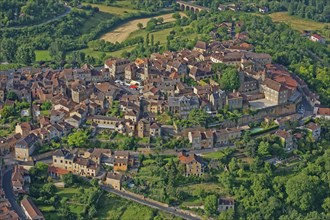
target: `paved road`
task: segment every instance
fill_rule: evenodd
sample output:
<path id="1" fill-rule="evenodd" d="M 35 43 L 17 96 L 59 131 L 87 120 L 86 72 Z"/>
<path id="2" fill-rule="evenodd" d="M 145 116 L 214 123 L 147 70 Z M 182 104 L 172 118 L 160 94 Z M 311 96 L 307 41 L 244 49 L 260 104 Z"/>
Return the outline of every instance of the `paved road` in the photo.
<path id="1" fill-rule="evenodd" d="M 12 207 L 16 212 L 19 216 L 22 219 L 26 219 L 23 211 L 21 207 L 17 202 L 14 194 L 12 188 L 11 177 L 12 173 L 12 169 L 11 169 L 4 172 L 3 181 L 3 188 L 6 197 L 10 203 Z"/>
<path id="2" fill-rule="evenodd" d="M 62 14 L 55 17 L 51 19 L 41 23 L 29 26 L 26 25 L 24 26 L 13 27 L 3 28 L 4 30 L 7 29 L 23 29 L 28 27 L 32 27 L 41 26 L 45 24 L 47 24 L 57 20 L 65 16 L 69 13 L 70 13 L 72 9 L 71 7 L 65 6 L 66 7 L 66 11 Z"/>
<path id="3" fill-rule="evenodd" d="M 138 203 L 163 211 L 188 220 L 200 220 L 200 218 L 191 216 L 187 214 L 178 211 L 173 207 L 164 207 L 156 203 L 151 202 L 132 195 L 124 192 L 108 188 L 103 186 L 102 189 L 106 191 L 117 195 L 121 197 Z"/>

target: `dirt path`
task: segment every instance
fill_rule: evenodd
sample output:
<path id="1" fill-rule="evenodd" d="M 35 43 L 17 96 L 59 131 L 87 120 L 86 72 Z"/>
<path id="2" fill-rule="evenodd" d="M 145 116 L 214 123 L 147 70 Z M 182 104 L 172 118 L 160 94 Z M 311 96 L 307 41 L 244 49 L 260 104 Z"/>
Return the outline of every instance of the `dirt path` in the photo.
<path id="1" fill-rule="evenodd" d="M 145 27 L 147 23 L 151 18 L 145 18 L 141 19 L 137 19 L 126 23 L 102 36 L 101 39 L 103 39 L 110 42 L 115 43 L 116 41 L 121 42 L 127 39 L 131 33 L 137 30 L 138 30 L 137 24 L 140 23 L 144 24 L 143 25 L 143 27 Z M 176 19 L 172 18 L 173 13 L 169 14 L 167 14 L 155 17 L 154 18 L 164 17 L 164 22 L 170 22 L 175 20 Z"/>

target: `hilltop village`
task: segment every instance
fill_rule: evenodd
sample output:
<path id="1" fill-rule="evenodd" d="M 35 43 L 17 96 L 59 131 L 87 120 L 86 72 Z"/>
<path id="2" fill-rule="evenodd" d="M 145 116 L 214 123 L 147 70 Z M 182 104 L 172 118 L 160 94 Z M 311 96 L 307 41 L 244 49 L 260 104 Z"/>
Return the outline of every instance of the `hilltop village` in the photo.
<path id="1" fill-rule="evenodd" d="M 300 138 L 304 138 L 304 132 L 295 133 L 286 128 L 286 124 L 309 116 L 329 118 L 329 109 L 320 107 L 317 95 L 311 92 L 303 80 L 282 66 L 272 62 L 272 57 L 268 54 L 254 52 L 254 46 L 244 41 L 249 38 L 249 33 L 239 33 L 234 40 L 220 42 L 216 41 L 208 42 L 198 41 L 192 50 L 185 49 L 177 52 L 154 53 L 148 58 L 142 58 L 131 61 L 127 59 L 112 59 L 106 60 L 103 67 L 97 68 L 85 63 L 81 68 L 59 69 L 45 69 L 26 68 L 14 71 L 0 73 L 0 84 L 1 122 L 9 124 L 13 122 L 14 134 L 0 139 L 0 152 L 3 158 L 17 160 L 11 180 L 16 194 L 26 193 L 24 185 L 30 181 L 27 170 L 34 166 L 36 162 L 42 161 L 48 164 L 48 175 L 54 179 L 59 179 L 70 173 L 89 178 L 97 178 L 107 185 L 117 190 L 122 190 L 124 182 L 129 179 L 134 179 L 130 172 L 139 169 L 141 152 L 133 151 L 138 147 L 119 149 L 100 148 L 96 143 L 87 147 L 83 141 L 79 146 L 79 132 L 88 132 L 89 139 L 98 140 L 104 134 L 113 135 L 105 141 L 110 142 L 116 136 L 123 137 L 133 137 L 140 140 L 140 148 L 151 150 L 157 147 L 159 142 L 164 143 L 175 141 L 174 152 L 183 168 L 183 176 L 201 176 L 208 171 L 210 164 L 197 154 L 181 150 L 201 150 L 232 146 L 243 137 L 244 133 L 253 131 L 253 124 L 265 123 L 271 126 L 269 131 L 283 141 L 283 149 L 287 152 L 294 151 Z M 29 198 L 20 202 L 27 216 L 35 215 L 36 219 L 43 219 L 42 214 Z M 310 132 L 316 141 L 321 133 L 320 125 L 312 121 L 297 126 Z M 17 219 L 17 214 L 9 208 L 8 201 L 3 197 L 0 217 Z M 230 198 L 219 198 L 219 211 L 234 207 L 234 200 Z M 63 139 L 73 139 L 71 146 L 61 144 Z M 184 147 L 179 147 L 180 141 L 184 141 Z M 47 150 L 41 150 L 46 146 L 53 146 Z"/>

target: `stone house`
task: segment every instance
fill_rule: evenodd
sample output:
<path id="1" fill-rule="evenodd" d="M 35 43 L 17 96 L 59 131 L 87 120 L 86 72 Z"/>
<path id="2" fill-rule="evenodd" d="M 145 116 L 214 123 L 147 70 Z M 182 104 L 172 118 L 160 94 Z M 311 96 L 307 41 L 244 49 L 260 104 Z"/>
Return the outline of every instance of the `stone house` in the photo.
<path id="1" fill-rule="evenodd" d="M 188 139 L 191 144 L 193 149 L 199 149 L 210 148 L 214 147 L 214 135 L 213 131 L 209 130 L 203 131 L 197 130 L 193 130 L 195 131 L 189 131 L 188 134 Z"/>
<path id="2" fill-rule="evenodd" d="M 177 114 L 181 117 L 186 117 L 189 115 L 190 111 L 194 109 L 198 109 L 200 104 L 199 101 L 199 99 L 195 96 L 190 96 L 172 97 L 172 96 L 168 98 L 168 102 L 169 110 L 172 114 Z"/>
<path id="3" fill-rule="evenodd" d="M 233 143 L 234 140 L 240 138 L 241 136 L 241 130 L 238 128 L 227 128 L 225 129 L 217 130 L 215 135 L 216 137 L 216 141 L 215 139 L 216 144 L 221 145 L 226 145 L 232 143 Z"/>
<path id="4" fill-rule="evenodd" d="M 218 203 L 218 211 L 220 212 L 235 208 L 235 202 L 233 198 L 219 198 Z"/>
<path id="5" fill-rule="evenodd" d="M 41 212 L 38 208 L 33 202 L 30 198 L 24 198 L 21 202 L 21 206 L 27 218 L 27 219 L 32 220 L 45 220 L 45 218 Z"/>
<path id="6" fill-rule="evenodd" d="M 321 134 L 321 126 L 320 126 L 317 124 L 313 122 L 308 123 L 305 127 L 306 129 L 312 133 L 312 137 L 316 140 L 318 140 L 320 138 Z"/>
<path id="7" fill-rule="evenodd" d="M 53 162 L 52 166 L 63 169 L 75 174 L 88 177 L 93 177 L 97 176 L 100 170 L 100 164 L 99 164 L 92 160 L 88 158 L 84 158 L 80 156 L 75 152 L 72 153 L 68 151 L 63 149 L 58 149 L 53 155 Z"/>
<path id="8" fill-rule="evenodd" d="M 30 160 L 30 156 L 33 154 L 36 149 L 38 144 L 39 144 L 39 138 L 34 134 L 32 133 L 23 138 L 18 141 L 15 146 L 15 157 L 17 160 L 21 160 L 26 161 Z"/>
<path id="9" fill-rule="evenodd" d="M 151 123 L 150 128 L 150 137 L 159 137 L 161 134 L 161 128 L 156 122 L 152 122 L 154 123 Z"/>
<path id="10" fill-rule="evenodd" d="M 279 130 L 275 132 L 275 135 L 279 137 L 284 147 L 287 151 L 291 151 L 293 150 L 295 146 L 294 145 L 293 136 L 290 132 L 283 130 Z"/>
<path id="11" fill-rule="evenodd" d="M 20 165 L 15 165 L 11 178 L 12 185 L 14 193 L 16 194 L 25 193 L 25 191 L 24 187 L 25 183 L 30 183 L 31 181 L 30 177 L 28 174 L 27 170 L 26 170 L 22 167 L 18 166 Z"/>
<path id="12" fill-rule="evenodd" d="M 279 104 L 283 104 L 287 102 L 288 98 L 288 89 L 280 83 L 268 78 L 266 78 L 263 84 L 262 86 L 261 84 L 262 91 L 264 92 L 265 96 L 266 99 L 275 103 L 279 105 Z"/>
<path id="13" fill-rule="evenodd" d="M 134 157 L 132 157 L 128 151 L 116 151 L 114 154 L 114 171 L 122 171 L 124 172 L 128 170 L 128 168 L 133 166 L 134 164 Z"/>
<path id="14" fill-rule="evenodd" d="M 187 154 L 183 152 L 179 154 L 179 160 L 181 164 L 185 165 L 185 176 L 201 176 L 203 175 L 205 170 L 206 164 L 202 159 L 202 158 L 194 154 Z"/>
<path id="15" fill-rule="evenodd" d="M 121 173 L 113 172 L 108 172 L 106 176 L 105 183 L 105 184 L 109 185 L 113 188 L 117 190 L 121 190 L 122 186 L 123 179 L 123 175 Z"/>
<path id="16" fill-rule="evenodd" d="M 137 127 L 138 137 L 142 138 L 145 137 L 150 137 L 150 123 L 149 121 L 145 119 L 142 119 L 138 122 Z"/>
<path id="17" fill-rule="evenodd" d="M 228 108 L 232 110 L 233 109 L 242 109 L 243 107 L 243 97 L 239 92 L 235 92 L 235 90 L 233 93 L 229 93 L 226 98 L 226 105 L 228 105 Z"/>

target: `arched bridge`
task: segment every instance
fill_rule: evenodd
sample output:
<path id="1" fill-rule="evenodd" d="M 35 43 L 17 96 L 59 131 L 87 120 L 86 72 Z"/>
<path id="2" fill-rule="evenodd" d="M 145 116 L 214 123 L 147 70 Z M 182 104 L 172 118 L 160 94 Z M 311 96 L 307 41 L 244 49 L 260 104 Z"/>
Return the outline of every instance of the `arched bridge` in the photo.
<path id="1" fill-rule="evenodd" d="M 183 11 L 187 10 L 185 11 L 191 11 L 195 13 L 197 13 L 201 11 L 209 11 L 210 9 L 206 7 L 195 5 L 190 2 L 178 1 L 175 2 L 181 7 L 179 8 Z"/>

